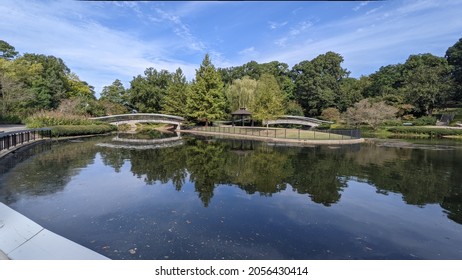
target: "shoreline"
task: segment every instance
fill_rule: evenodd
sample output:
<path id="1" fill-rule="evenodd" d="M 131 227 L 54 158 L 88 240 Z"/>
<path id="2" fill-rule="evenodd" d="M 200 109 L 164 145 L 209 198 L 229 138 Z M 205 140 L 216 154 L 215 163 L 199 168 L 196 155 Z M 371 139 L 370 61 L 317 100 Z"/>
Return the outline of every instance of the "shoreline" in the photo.
<path id="1" fill-rule="evenodd" d="M 250 139 L 274 143 L 293 143 L 305 145 L 341 145 L 358 144 L 366 142 L 364 138 L 353 139 L 335 140 L 303 140 L 295 139 L 279 138 L 269 137 L 250 135 L 246 135 L 229 133 L 219 132 L 212 132 L 192 130 L 177 130 L 177 132 L 194 134 L 203 135 L 208 135 L 226 137 L 230 138 L 245 139 Z"/>

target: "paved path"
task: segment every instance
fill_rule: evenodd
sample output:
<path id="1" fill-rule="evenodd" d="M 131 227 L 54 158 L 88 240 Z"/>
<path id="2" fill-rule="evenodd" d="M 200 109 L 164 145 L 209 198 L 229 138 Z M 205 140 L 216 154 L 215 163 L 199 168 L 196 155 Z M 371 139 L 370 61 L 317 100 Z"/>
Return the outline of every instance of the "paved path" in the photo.
<path id="1" fill-rule="evenodd" d="M 26 126 L 24 125 L 0 125 L 0 132 L 8 132 L 21 130 L 25 130 L 26 128 Z"/>
<path id="2" fill-rule="evenodd" d="M 108 260 L 108 258 L 65 238 L 46 229 L 2 203 L 0 203 L 0 259 L 27 260 Z"/>

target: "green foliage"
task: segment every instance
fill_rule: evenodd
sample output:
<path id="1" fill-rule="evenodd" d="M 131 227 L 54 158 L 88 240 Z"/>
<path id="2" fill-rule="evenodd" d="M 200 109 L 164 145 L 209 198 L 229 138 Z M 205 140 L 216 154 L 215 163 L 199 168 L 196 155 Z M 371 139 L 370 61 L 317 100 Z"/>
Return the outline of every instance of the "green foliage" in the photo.
<path id="1" fill-rule="evenodd" d="M 462 37 L 457 42 L 446 51 L 445 58 L 447 59 L 448 63 L 452 68 L 451 71 L 451 75 L 454 80 L 456 85 L 453 92 L 452 100 L 456 102 L 462 102 Z"/>
<path id="2" fill-rule="evenodd" d="M 108 86 L 104 86 L 100 95 L 100 100 L 103 101 L 109 101 L 109 102 L 122 105 L 126 103 L 126 91 L 122 83 L 119 79 L 116 79 L 112 84 Z"/>
<path id="3" fill-rule="evenodd" d="M 414 106 L 418 114 L 425 115 L 431 115 L 434 108 L 442 107 L 449 97 L 451 87 L 450 72 L 450 68 L 447 62 L 444 58 L 439 57 L 429 54 L 423 54 L 419 55 L 411 55 L 404 65 L 403 76 L 403 90 L 406 101 Z"/>
<path id="4" fill-rule="evenodd" d="M 207 123 L 211 120 L 218 120 L 224 118 L 226 107 L 226 101 L 224 93 L 224 86 L 220 76 L 211 62 L 208 54 L 207 53 L 200 67 L 196 72 L 196 78 L 193 82 L 190 95 L 187 98 L 187 104 L 188 116 L 192 119 L 203 121 Z"/>
<path id="5" fill-rule="evenodd" d="M 451 136 L 458 135 L 462 135 L 462 130 L 460 129 L 439 128 L 429 127 L 420 127 L 410 126 L 408 127 L 393 127 L 388 129 L 388 132 L 389 131 L 396 134 L 406 134 L 427 135 L 433 137 Z"/>
<path id="6" fill-rule="evenodd" d="M 348 76 L 348 71 L 342 68 L 343 57 L 336 53 L 332 52 L 328 52 L 319 56 L 310 61 L 303 61 L 293 67 L 293 73 L 295 84 L 294 90 L 295 98 L 303 108 L 306 116 L 317 116 L 321 113 L 323 109 L 330 107 L 338 107 L 340 97 L 341 93 L 339 81 Z"/>
<path id="7" fill-rule="evenodd" d="M 2 58 L 8 60 L 14 59 L 18 54 L 18 53 L 13 46 L 2 40 L 0 40 L 0 58 Z"/>
<path id="8" fill-rule="evenodd" d="M 62 59 L 50 56 L 35 54 L 24 54 L 24 56 L 18 59 L 34 64 L 39 64 L 42 66 L 41 70 L 38 74 L 33 76 L 27 85 L 31 89 L 34 94 L 34 97 L 29 106 L 38 109 L 54 109 L 58 107 L 61 100 L 67 97 L 67 94 L 70 90 L 68 77 L 70 74 L 70 70 L 64 63 Z"/>
<path id="9" fill-rule="evenodd" d="M 22 122 L 21 118 L 19 116 L 11 115 L 0 115 L 0 124 L 21 124 Z"/>
<path id="10" fill-rule="evenodd" d="M 320 117 L 324 120 L 339 122 L 341 118 L 341 114 L 340 111 L 336 108 L 334 108 L 330 107 L 332 108 L 327 108 L 323 110 Z"/>
<path id="11" fill-rule="evenodd" d="M 233 81 L 231 85 L 226 89 L 226 96 L 230 107 L 230 111 L 233 112 L 241 108 L 247 108 L 252 111 L 251 105 L 252 106 L 254 101 L 255 95 L 255 91 L 257 87 L 257 81 L 250 78 L 246 76 L 241 79 L 237 79 Z"/>
<path id="12" fill-rule="evenodd" d="M 292 100 L 292 101 L 287 102 L 285 108 L 285 115 L 298 116 L 304 116 L 303 109 L 298 102 Z"/>
<path id="13" fill-rule="evenodd" d="M 391 95 L 397 96 L 402 94 L 398 91 L 402 87 L 403 81 L 403 64 L 397 64 L 395 65 L 391 65 L 383 66 L 376 72 L 370 75 L 370 79 L 371 83 L 365 91 L 364 96 L 367 97 L 385 97 Z"/>
<path id="14" fill-rule="evenodd" d="M 425 116 L 418 118 L 412 121 L 413 124 L 418 126 L 435 125 L 436 125 L 437 121 L 436 117 L 432 116 Z"/>
<path id="15" fill-rule="evenodd" d="M 67 114 L 55 111 L 41 111 L 33 115 L 26 119 L 25 123 L 28 128 L 38 128 L 55 126 L 68 125 L 90 125 L 98 123 L 86 118 L 80 115 L 75 115 Z"/>
<path id="16" fill-rule="evenodd" d="M 84 135 L 103 134 L 118 130 L 116 126 L 108 124 L 90 124 L 88 125 L 67 125 L 51 126 L 52 137 L 58 137 L 75 136 Z"/>
<path id="17" fill-rule="evenodd" d="M 128 89 L 127 94 L 128 103 L 138 110 L 138 112 L 149 113 L 156 113 L 161 112 L 162 108 L 163 99 L 171 82 L 171 74 L 166 70 L 157 71 L 155 68 L 147 68 L 144 73 L 144 76 L 139 75 L 130 82 L 131 87 Z"/>
<path id="18" fill-rule="evenodd" d="M 187 101 L 187 96 L 190 95 L 190 87 L 186 80 L 181 68 L 178 68 L 174 74 L 172 74 L 172 81 L 169 87 L 168 87 L 166 95 L 164 97 L 162 105 L 162 113 L 186 117 L 187 115 L 186 105 Z"/>
<path id="19" fill-rule="evenodd" d="M 259 80 L 258 79 L 257 86 L 255 92 L 255 97 L 253 103 L 251 107 L 253 115 L 252 116 L 254 119 L 262 121 L 276 118 L 284 114 L 284 98 L 275 78 L 271 75 L 267 74 L 263 74 Z"/>

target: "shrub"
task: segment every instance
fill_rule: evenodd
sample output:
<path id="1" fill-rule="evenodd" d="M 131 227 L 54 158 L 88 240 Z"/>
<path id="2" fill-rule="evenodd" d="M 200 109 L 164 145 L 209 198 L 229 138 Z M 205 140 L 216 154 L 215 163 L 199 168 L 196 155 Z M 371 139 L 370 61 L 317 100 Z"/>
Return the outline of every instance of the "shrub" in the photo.
<path id="1" fill-rule="evenodd" d="M 86 125 L 97 124 L 98 122 L 89 119 L 83 116 L 78 115 L 66 114 L 61 112 L 53 111 L 43 111 L 37 113 L 26 119 L 26 123 L 27 127 L 32 128 L 36 128 L 56 126 L 65 125 Z"/>
<path id="2" fill-rule="evenodd" d="M 431 116 L 424 116 L 414 120 L 413 123 L 415 125 L 419 126 L 432 125 L 436 125 L 437 119 L 435 117 Z"/>
<path id="3" fill-rule="evenodd" d="M 397 134 L 423 134 L 428 135 L 432 137 L 438 137 L 454 135 L 462 135 L 462 130 L 458 129 L 439 128 L 419 127 L 393 127 L 388 129 L 388 131 Z"/>
<path id="4" fill-rule="evenodd" d="M 117 130 L 116 126 L 108 124 L 94 124 L 90 125 L 66 125 L 54 126 L 50 127 L 51 131 L 52 137 L 58 137 L 73 136 L 82 135 L 103 134 L 108 133 Z"/>
<path id="5" fill-rule="evenodd" d="M 17 116 L 13 115 L 4 115 L 6 116 L 0 115 L 0 124 L 21 124 L 22 122 L 21 118 Z"/>
<path id="6" fill-rule="evenodd" d="M 331 107 L 323 110 L 320 117 L 321 117 L 321 119 L 325 120 L 338 122 L 340 119 L 341 115 L 340 111 L 336 108 Z"/>

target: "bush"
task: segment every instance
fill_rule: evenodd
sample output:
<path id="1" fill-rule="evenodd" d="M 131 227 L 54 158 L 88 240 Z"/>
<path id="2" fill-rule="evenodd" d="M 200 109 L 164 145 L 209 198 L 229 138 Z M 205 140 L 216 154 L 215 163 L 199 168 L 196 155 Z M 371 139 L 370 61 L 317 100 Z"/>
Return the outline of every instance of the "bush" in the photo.
<path id="1" fill-rule="evenodd" d="M 462 135 L 462 130 L 458 129 L 439 128 L 417 127 L 393 127 L 388 129 L 388 131 L 397 134 L 421 134 L 428 135 L 431 137 L 438 137 L 456 135 Z"/>
<path id="2" fill-rule="evenodd" d="M 38 128 L 55 126 L 68 125 L 87 125 L 98 124 L 98 122 L 89 119 L 83 116 L 77 115 L 67 114 L 59 112 L 53 111 L 43 111 L 37 113 L 26 119 L 26 123 L 27 127 L 32 128 Z"/>
<path id="3" fill-rule="evenodd" d="M 90 125 L 66 125 L 54 126 L 50 127 L 51 131 L 52 137 L 56 137 L 75 136 L 82 135 L 103 134 L 108 133 L 117 130 L 116 126 L 108 124 L 94 124 Z"/>
<path id="4" fill-rule="evenodd" d="M 17 116 L 11 115 L 5 115 L 7 116 L 0 115 L 0 124 L 21 124 L 22 122 L 21 118 Z"/>
<path id="5" fill-rule="evenodd" d="M 320 117 L 321 119 L 329 121 L 333 121 L 337 122 L 340 120 L 341 116 L 341 115 L 340 111 L 336 108 L 331 107 L 323 110 Z"/>
<path id="6" fill-rule="evenodd" d="M 436 125 L 437 119 L 435 117 L 431 116 L 425 116 L 421 117 L 412 121 L 414 125 L 420 126 L 431 125 Z"/>

